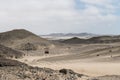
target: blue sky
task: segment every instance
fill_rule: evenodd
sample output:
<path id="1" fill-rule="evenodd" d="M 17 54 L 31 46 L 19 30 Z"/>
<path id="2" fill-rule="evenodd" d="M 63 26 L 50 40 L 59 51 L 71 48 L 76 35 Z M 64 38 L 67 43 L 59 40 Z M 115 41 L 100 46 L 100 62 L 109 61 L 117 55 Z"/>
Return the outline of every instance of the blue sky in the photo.
<path id="1" fill-rule="evenodd" d="M 56 33 L 77 33 L 86 32 L 100 34 L 120 34 L 120 0 L 0 0 L 0 32 L 2 32 L 14 29 L 21 29 L 21 28 L 29 30 L 37 34 L 41 34 Z"/>

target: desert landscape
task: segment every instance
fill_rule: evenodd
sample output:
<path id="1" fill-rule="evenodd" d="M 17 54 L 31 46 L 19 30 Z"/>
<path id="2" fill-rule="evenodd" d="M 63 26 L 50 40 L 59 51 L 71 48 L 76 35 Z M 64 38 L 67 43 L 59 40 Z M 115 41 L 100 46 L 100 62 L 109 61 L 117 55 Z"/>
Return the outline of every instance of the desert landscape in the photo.
<path id="1" fill-rule="evenodd" d="M 31 32 L 24 29 L 17 29 L 15 30 L 9 31 L 1 33 L 0 34 L 0 80 L 120 80 L 120 53 L 120 36 L 100 36 L 88 38 L 81 39 L 77 37 L 74 37 L 69 39 L 65 39 L 59 40 L 60 39 L 50 40 L 43 38 Z"/>
<path id="2" fill-rule="evenodd" d="M 0 0 L 0 80 L 120 80 L 120 0 Z"/>

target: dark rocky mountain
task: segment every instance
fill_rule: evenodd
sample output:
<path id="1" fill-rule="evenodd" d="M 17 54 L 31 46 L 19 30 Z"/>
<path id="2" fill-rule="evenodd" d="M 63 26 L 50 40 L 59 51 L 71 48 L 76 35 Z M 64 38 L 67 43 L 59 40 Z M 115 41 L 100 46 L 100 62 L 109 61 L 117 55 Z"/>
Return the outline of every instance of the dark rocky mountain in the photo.
<path id="1" fill-rule="evenodd" d="M 87 43 L 109 43 L 120 42 L 120 36 L 97 36 L 99 37 L 94 37 L 87 39 L 81 39 L 77 37 L 73 37 L 73 38 L 60 41 L 60 42 L 65 43 L 74 44 Z"/>

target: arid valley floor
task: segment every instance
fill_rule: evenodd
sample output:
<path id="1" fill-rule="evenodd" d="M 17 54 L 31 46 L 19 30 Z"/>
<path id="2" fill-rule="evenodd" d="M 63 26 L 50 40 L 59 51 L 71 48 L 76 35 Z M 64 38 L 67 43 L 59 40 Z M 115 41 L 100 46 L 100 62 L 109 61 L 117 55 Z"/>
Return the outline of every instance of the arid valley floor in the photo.
<path id="1" fill-rule="evenodd" d="M 62 51 L 60 52 L 57 50 L 58 51 L 54 51 L 55 49 L 54 47 L 53 51 L 55 53 L 51 54 L 40 56 L 27 56 L 18 60 L 24 62 L 32 66 L 45 67 L 49 67 L 49 68 L 58 70 L 64 68 L 68 69 L 72 69 L 74 71 L 78 73 L 83 74 L 94 77 L 98 76 L 113 75 L 119 75 L 120 73 L 120 62 L 119 64 L 120 58 L 119 52 L 120 50 L 119 43 L 116 44 L 111 44 L 111 45 L 107 44 L 102 45 L 100 44 L 92 44 L 88 45 L 82 44 L 84 45 L 68 45 L 71 46 L 71 49 L 67 49 L 69 48 L 67 47 L 68 46 L 58 49 Z M 114 47 L 112 48 L 110 48 L 108 47 L 112 45 Z M 56 54 L 58 53 L 62 53 L 63 54 Z M 112 52 L 108 52 L 111 50 L 112 50 Z M 52 53 L 52 49 L 51 48 L 51 53 Z M 117 79 L 112 79 L 115 80 Z M 98 55 L 99 53 L 99 57 Z"/>
<path id="2" fill-rule="evenodd" d="M 93 39 L 83 40 L 75 38 L 70 39 L 65 41 L 50 41 L 46 39 L 44 39 L 32 33 L 25 30 L 14 30 L 9 32 L 1 33 L 0 36 L 0 45 L 1 43 L 0 50 L 0 80 L 120 80 L 120 40 L 119 36 L 112 37 L 108 36 L 96 37 Z M 49 53 L 45 53 L 46 48 Z"/>

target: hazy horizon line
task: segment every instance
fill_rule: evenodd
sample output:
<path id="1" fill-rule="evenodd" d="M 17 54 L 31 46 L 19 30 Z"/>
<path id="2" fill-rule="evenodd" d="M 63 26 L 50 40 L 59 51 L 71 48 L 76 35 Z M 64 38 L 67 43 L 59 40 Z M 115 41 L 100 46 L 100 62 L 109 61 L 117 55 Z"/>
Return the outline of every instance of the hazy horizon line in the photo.
<path id="1" fill-rule="evenodd" d="M 14 28 L 16 29 L 11 29 L 3 31 L 0 31 L 0 33 L 2 33 L 14 30 L 22 30 L 23 29 L 31 32 L 37 35 L 42 35 L 40 36 L 44 35 L 43 36 L 45 35 L 56 34 L 80 34 L 84 33 L 97 35 L 120 35 L 120 34 L 113 34 L 109 33 L 111 34 L 98 33 L 86 32 L 53 32 L 40 34 L 36 33 L 33 31 L 28 29 L 22 28 Z"/>

